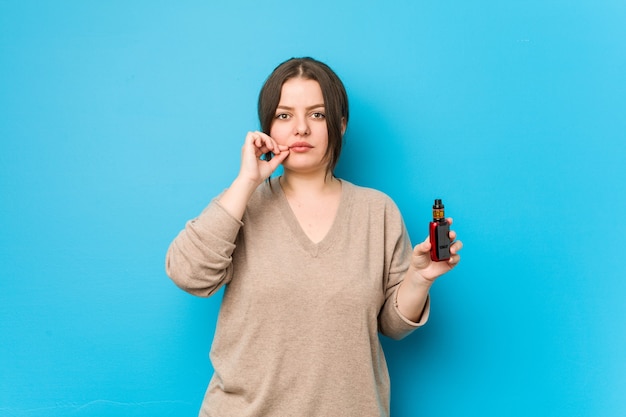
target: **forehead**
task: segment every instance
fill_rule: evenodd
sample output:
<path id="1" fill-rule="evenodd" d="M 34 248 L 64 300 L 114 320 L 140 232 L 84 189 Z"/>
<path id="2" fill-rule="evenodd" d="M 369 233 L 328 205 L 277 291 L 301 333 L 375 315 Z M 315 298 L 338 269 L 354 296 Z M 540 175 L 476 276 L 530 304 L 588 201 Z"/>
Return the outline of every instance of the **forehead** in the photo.
<path id="1" fill-rule="evenodd" d="M 279 105 L 292 105 L 294 106 L 300 104 L 306 105 L 317 104 L 324 104 L 323 95 L 320 85 L 317 81 L 309 79 L 299 78 L 291 78 L 284 82 L 282 86 Z"/>

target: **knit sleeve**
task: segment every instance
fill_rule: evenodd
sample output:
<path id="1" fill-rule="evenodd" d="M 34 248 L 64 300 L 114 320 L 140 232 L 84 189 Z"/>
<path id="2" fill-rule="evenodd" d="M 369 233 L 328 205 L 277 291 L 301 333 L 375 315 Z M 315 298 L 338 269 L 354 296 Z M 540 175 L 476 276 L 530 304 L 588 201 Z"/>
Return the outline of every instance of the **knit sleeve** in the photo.
<path id="1" fill-rule="evenodd" d="M 417 328 L 425 324 L 428 319 L 430 310 L 430 296 L 426 301 L 422 315 L 418 322 L 413 322 L 402 315 L 397 306 L 397 290 L 409 266 L 412 252 L 412 247 L 408 233 L 401 215 L 395 204 L 390 199 L 385 212 L 385 252 L 386 274 L 384 278 L 385 288 L 385 300 L 378 317 L 380 332 L 384 335 L 397 340 L 404 338 Z"/>
<path id="2" fill-rule="evenodd" d="M 180 288 L 194 295 L 206 297 L 211 295 L 218 291 L 221 286 L 229 282 L 232 276 L 232 254 L 235 248 L 235 242 L 240 229 L 244 223 L 230 215 L 215 198 L 198 217 L 187 222 L 186 226 L 171 243 L 166 255 L 166 273 Z"/>

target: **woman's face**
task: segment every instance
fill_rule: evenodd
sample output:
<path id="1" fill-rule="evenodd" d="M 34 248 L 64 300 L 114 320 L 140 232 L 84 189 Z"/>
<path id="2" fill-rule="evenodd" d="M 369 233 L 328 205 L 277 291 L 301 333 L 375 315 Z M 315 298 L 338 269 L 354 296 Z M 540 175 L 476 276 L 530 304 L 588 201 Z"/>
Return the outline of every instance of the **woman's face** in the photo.
<path id="1" fill-rule="evenodd" d="M 284 169 L 302 172 L 311 172 L 321 170 L 325 171 L 326 167 L 325 155 L 328 145 L 328 136 L 325 107 L 322 93 L 319 83 L 314 80 L 299 78 L 290 78 L 282 86 L 280 99 L 270 131 L 270 136 L 280 144 L 290 147 L 290 154 L 283 163 Z"/>

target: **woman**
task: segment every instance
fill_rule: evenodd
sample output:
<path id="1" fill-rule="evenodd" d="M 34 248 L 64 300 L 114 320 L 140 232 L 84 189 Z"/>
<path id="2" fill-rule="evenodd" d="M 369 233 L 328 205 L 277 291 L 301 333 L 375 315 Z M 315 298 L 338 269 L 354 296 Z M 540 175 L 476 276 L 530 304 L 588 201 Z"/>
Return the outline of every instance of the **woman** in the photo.
<path id="1" fill-rule="evenodd" d="M 430 260 L 428 238 L 413 249 L 397 206 L 383 193 L 351 184 L 333 176 L 349 116 L 347 96 L 342 82 L 327 65 L 307 57 L 285 61 L 274 70 L 260 92 L 258 108 L 262 130 L 248 133 L 243 144 L 240 171 L 228 189 L 212 201 L 198 218 L 191 220 L 171 244 L 167 254 L 166 271 L 178 286 L 195 295 L 210 296 L 226 284 L 211 352 L 214 371 L 199 415 L 205 416 L 389 416 L 389 376 L 378 332 L 399 340 L 426 322 L 429 312 L 429 289 L 435 279 L 458 264 L 461 241 L 452 243 L 450 261 L 434 262 Z M 270 176 L 281 163 L 284 171 L 280 178 Z"/>

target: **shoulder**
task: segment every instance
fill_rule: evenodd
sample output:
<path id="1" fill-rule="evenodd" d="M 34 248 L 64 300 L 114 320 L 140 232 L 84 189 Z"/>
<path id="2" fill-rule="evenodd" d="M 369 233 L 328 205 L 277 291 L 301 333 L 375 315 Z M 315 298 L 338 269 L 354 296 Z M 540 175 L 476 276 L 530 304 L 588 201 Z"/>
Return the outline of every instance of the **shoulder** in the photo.
<path id="1" fill-rule="evenodd" d="M 350 182 L 343 180 L 341 180 L 346 190 L 352 194 L 355 200 L 360 200 L 373 202 L 377 202 L 385 204 L 390 204 L 395 206 L 395 202 L 385 193 L 379 190 L 372 188 L 356 185 Z"/>
<path id="2" fill-rule="evenodd" d="M 272 184 L 268 181 L 261 183 L 253 193 L 248 201 L 244 217 L 248 219 L 266 215 L 271 212 L 276 210 L 280 207 L 281 197 L 280 185 L 272 180 Z"/>
<path id="3" fill-rule="evenodd" d="M 349 193 L 355 208 L 366 208 L 369 210 L 378 211 L 387 215 L 398 216 L 400 215 L 399 209 L 390 196 L 379 190 L 372 188 L 356 185 L 347 181 L 342 180 L 345 190 Z"/>
<path id="4" fill-rule="evenodd" d="M 369 230 L 376 230 L 382 233 L 382 238 L 385 242 L 389 242 L 393 245 L 400 239 L 408 239 L 408 235 L 402 214 L 396 204 L 389 195 L 379 190 L 367 187 L 359 186 L 344 181 L 346 191 L 350 194 L 351 198 L 350 217 L 357 220 L 354 227 L 361 228 L 366 228 Z"/>
<path id="5" fill-rule="evenodd" d="M 250 198 L 249 202 L 254 205 L 259 204 L 265 204 L 276 200 L 277 192 L 280 188 L 279 189 L 280 185 L 272 179 L 262 182 L 252 194 Z"/>

